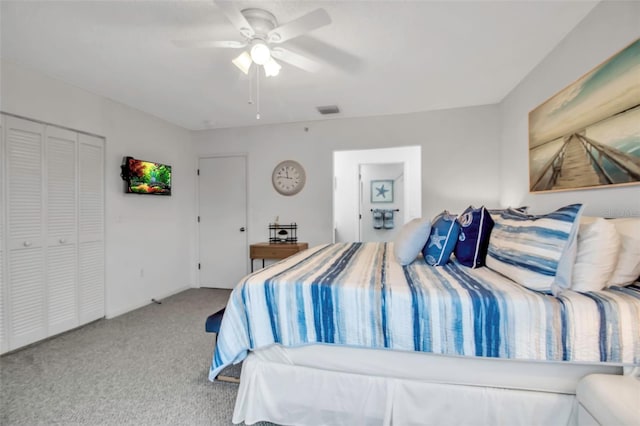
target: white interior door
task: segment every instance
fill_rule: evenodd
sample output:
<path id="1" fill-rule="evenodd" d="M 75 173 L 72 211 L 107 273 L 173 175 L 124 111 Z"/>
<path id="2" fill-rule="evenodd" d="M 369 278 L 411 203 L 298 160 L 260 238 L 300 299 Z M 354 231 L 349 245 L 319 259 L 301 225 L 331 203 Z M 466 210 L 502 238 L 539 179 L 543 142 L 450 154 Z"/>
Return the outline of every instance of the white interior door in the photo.
<path id="1" fill-rule="evenodd" d="M 33 122 L 8 116 L 5 120 L 5 137 L 7 165 L 7 180 L 8 258 L 8 299 L 9 335 L 9 350 L 37 341 L 47 336 L 46 305 L 46 286 L 44 268 L 45 256 L 44 252 L 43 189 L 43 146 L 44 130 L 42 125 Z"/>
<path id="2" fill-rule="evenodd" d="M 79 251 L 78 262 L 79 266 L 78 281 L 79 319 L 80 325 L 105 316 L 105 258 L 104 223 L 104 139 L 80 133 L 78 150 L 79 164 L 78 172 L 79 178 L 78 231 Z"/>
<path id="3" fill-rule="evenodd" d="M 4 159 L 6 155 L 4 149 L 4 116 L 0 116 L 0 200 L 3 204 L 0 208 L 0 353 L 5 353 L 8 349 L 8 341 L 5 329 L 7 322 L 5 318 L 6 309 L 4 308 L 4 304 L 7 299 L 4 295 L 6 284 L 4 276 L 5 266 L 5 237 L 4 214 L 4 204 L 5 200 L 4 195 Z"/>
<path id="4" fill-rule="evenodd" d="M 247 196 L 246 177 L 246 156 L 227 156 L 223 157 L 201 158 L 199 162 L 199 253 L 200 259 L 199 282 L 201 287 L 233 288 L 247 272 L 248 256 L 246 225 Z"/>
<path id="5" fill-rule="evenodd" d="M 360 242 L 383 242 L 393 241 L 404 223 L 404 163 L 379 163 L 375 164 L 360 164 Z M 372 196 L 381 185 L 389 190 L 383 194 L 389 199 L 384 202 L 376 202 Z M 377 212 L 384 217 L 376 219 L 373 214 Z M 385 215 L 390 219 L 384 219 Z"/>
<path id="6" fill-rule="evenodd" d="M 78 133 L 47 125 L 46 133 L 47 209 L 47 249 L 46 258 L 48 322 L 48 334 L 52 335 L 78 326 L 77 273 L 77 185 L 76 156 Z"/>

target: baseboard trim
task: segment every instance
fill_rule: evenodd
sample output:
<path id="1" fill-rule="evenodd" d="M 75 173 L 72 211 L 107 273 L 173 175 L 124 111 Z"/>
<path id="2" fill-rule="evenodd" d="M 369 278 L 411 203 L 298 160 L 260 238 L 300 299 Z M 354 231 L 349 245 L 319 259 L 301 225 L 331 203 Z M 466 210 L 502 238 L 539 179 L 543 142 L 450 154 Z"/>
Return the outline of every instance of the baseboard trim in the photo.
<path id="1" fill-rule="evenodd" d="M 158 295 L 154 295 L 154 297 L 151 297 L 145 301 L 132 305 L 129 307 L 112 311 L 107 310 L 105 317 L 107 319 L 111 319 L 143 307 L 153 303 L 151 299 L 160 300 L 174 295 L 194 287 L 189 286 L 185 286 L 178 289 L 173 290 L 167 293 Z"/>

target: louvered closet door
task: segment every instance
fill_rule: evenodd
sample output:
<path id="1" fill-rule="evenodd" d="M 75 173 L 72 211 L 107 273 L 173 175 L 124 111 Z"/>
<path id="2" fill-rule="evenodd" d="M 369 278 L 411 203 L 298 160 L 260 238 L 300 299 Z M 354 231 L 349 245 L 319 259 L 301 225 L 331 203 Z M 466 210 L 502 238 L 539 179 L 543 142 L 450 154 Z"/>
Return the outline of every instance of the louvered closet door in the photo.
<path id="1" fill-rule="evenodd" d="M 6 299 L 4 292 L 6 288 L 6 283 L 4 274 L 6 269 L 5 264 L 6 257 L 5 254 L 5 228 L 4 205 L 5 201 L 4 194 L 4 186 L 5 182 L 4 173 L 4 162 L 3 160 L 6 156 L 4 149 L 4 116 L 0 116 L 0 200 L 2 204 L 0 207 L 0 353 L 5 353 L 8 349 L 7 335 L 5 329 L 6 324 L 4 303 Z"/>
<path id="2" fill-rule="evenodd" d="M 5 117 L 6 186 L 7 194 L 8 288 L 5 294 L 8 300 L 5 305 L 7 309 L 9 350 L 34 342 L 47 336 L 46 311 L 46 292 L 44 268 L 43 183 L 43 126 L 32 122 L 11 117 Z"/>
<path id="3" fill-rule="evenodd" d="M 77 164 L 76 159 L 78 133 L 54 127 L 46 126 L 46 140 L 45 138 L 47 181 L 46 185 L 47 239 L 46 261 L 47 293 L 48 335 L 53 335 L 77 326 L 79 322 L 78 318 L 77 277 Z"/>
<path id="4" fill-rule="evenodd" d="M 80 323 L 83 324 L 104 316 L 104 206 L 104 143 L 103 139 L 80 134 L 79 139 L 79 293 Z"/>

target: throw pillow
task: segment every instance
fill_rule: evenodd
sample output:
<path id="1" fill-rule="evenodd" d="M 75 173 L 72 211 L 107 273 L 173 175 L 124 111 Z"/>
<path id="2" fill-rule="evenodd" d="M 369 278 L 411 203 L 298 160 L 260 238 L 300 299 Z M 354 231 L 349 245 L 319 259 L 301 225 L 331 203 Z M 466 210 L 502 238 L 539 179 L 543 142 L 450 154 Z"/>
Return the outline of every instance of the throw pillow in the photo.
<path id="1" fill-rule="evenodd" d="M 573 270 L 571 290 L 581 292 L 598 291 L 606 287 L 613 273 L 617 263 L 620 249 L 620 238 L 614 224 L 610 221 L 600 218 L 596 218 L 592 221 L 581 221 L 577 238 L 577 254 Z"/>
<path id="2" fill-rule="evenodd" d="M 477 209 L 470 206 L 457 219 L 460 225 L 460 230 L 457 242 L 454 251 L 456 257 L 462 265 L 473 268 L 484 266 L 491 231 L 494 225 L 494 222 L 486 208 L 484 206 Z"/>
<path id="3" fill-rule="evenodd" d="M 548 214 L 536 215 L 511 214 L 508 210 L 495 220 L 495 224 L 490 236 L 486 265 L 490 268 L 533 290 L 548 292 L 552 291 L 557 294 L 571 286 L 571 277 L 576 251 L 576 240 L 582 204 L 568 205 Z"/>
<path id="4" fill-rule="evenodd" d="M 433 219 L 430 235 L 428 240 L 422 251 L 425 260 L 429 265 L 441 266 L 447 263 L 455 247 L 460 229 L 460 226 L 456 219 L 456 215 L 451 214 L 445 210 Z"/>
<path id="5" fill-rule="evenodd" d="M 621 247 L 616 266 L 608 284 L 610 286 L 624 286 L 629 285 L 636 281 L 640 275 L 640 218 L 622 218 L 609 220 L 615 225 L 621 241 Z"/>
<path id="6" fill-rule="evenodd" d="M 493 219 L 500 216 L 503 212 L 508 211 L 510 211 L 515 214 L 520 213 L 524 214 L 525 215 L 527 214 L 528 206 L 520 206 L 522 207 L 517 207 L 515 208 L 511 207 L 495 209 L 488 209 L 487 211 L 489 212 Z"/>
<path id="7" fill-rule="evenodd" d="M 425 245 L 429 237 L 431 228 L 431 221 L 427 219 L 416 218 L 405 224 L 401 229 L 394 241 L 394 255 L 397 261 L 402 265 L 407 265 L 413 262 L 420 253 L 422 249 Z"/>

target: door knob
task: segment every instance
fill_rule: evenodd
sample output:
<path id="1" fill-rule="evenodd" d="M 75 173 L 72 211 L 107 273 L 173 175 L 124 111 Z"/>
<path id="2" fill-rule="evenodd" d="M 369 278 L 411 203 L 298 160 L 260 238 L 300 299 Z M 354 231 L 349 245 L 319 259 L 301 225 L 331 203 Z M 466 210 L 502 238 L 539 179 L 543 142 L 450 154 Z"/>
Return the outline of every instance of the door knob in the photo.
<path id="1" fill-rule="evenodd" d="M 30 241 L 26 241 L 23 243 L 24 247 L 29 247 L 33 244 Z"/>
<path id="2" fill-rule="evenodd" d="M 238 230 L 241 232 L 245 232 L 245 227 L 242 227 Z"/>

